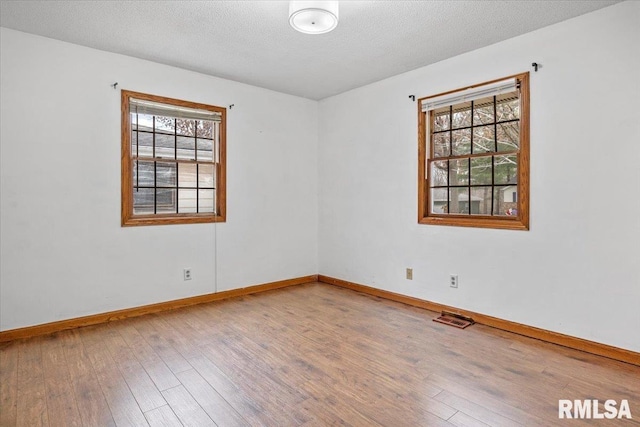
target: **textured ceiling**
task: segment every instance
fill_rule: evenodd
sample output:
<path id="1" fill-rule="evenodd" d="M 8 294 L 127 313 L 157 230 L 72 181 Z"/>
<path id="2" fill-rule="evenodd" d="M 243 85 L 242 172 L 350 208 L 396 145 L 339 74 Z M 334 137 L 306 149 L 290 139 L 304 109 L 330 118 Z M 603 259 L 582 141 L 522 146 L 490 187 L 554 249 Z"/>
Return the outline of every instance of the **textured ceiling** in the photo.
<path id="1" fill-rule="evenodd" d="M 103 50 L 132 56 L 313 99 L 320 99 L 503 40 L 616 3 L 609 1 L 340 1 L 340 23 L 335 31 L 323 35 L 305 35 L 292 30 L 288 23 L 288 1 L 8 1 L 2 0 L 0 8 L 1 26 Z"/>

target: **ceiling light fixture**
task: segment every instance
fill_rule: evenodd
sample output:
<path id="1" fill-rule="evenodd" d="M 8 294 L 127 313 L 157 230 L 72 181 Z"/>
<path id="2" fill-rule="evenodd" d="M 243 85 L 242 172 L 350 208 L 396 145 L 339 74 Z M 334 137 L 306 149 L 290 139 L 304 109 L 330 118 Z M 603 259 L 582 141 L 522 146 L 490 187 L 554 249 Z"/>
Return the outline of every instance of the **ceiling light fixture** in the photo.
<path id="1" fill-rule="evenodd" d="M 289 23 L 297 31 L 307 34 L 323 34 L 332 31 L 338 25 L 338 1 L 290 1 L 289 10 Z"/>

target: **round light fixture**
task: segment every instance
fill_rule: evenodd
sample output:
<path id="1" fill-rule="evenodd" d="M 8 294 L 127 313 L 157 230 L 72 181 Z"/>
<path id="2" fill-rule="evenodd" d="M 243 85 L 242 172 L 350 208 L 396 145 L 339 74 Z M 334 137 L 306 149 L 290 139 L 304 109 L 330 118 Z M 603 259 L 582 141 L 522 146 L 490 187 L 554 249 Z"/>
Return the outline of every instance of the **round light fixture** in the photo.
<path id="1" fill-rule="evenodd" d="M 338 25 L 338 1 L 291 1 L 289 7 L 289 23 L 297 31 L 307 34 L 322 34 L 332 31 Z"/>

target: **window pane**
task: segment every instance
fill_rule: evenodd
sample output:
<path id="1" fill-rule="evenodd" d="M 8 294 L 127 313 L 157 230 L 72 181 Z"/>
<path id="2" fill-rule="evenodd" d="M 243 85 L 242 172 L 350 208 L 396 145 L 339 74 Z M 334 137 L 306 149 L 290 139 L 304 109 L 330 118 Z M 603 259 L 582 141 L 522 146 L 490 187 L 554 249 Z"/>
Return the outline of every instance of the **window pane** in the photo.
<path id="1" fill-rule="evenodd" d="M 197 134 L 198 138 L 206 138 L 213 139 L 213 129 L 214 123 L 211 121 L 198 121 Z"/>
<path id="2" fill-rule="evenodd" d="M 469 214 L 468 197 L 468 193 L 469 189 L 467 186 L 462 188 L 450 188 L 450 195 L 449 210 L 451 214 Z"/>
<path id="3" fill-rule="evenodd" d="M 492 186 L 487 186 L 485 187 L 473 187 L 471 190 L 471 214 L 480 215 L 491 215 L 492 203 Z"/>
<path id="4" fill-rule="evenodd" d="M 433 134 L 434 157 L 444 157 L 450 155 L 450 132 L 439 133 Z"/>
<path id="5" fill-rule="evenodd" d="M 213 148 L 212 150 L 213 162 L 218 163 L 220 162 L 220 142 L 219 137 L 216 137 L 213 141 Z"/>
<path id="6" fill-rule="evenodd" d="M 453 105 L 452 129 L 454 129 L 471 126 L 471 102 L 464 103 Z"/>
<path id="7" fill-rule="evenodd" d="M 142 161 L 133 161 L 133 187 L 153 187 L 155 182 L 154 177 L 154 162 Z"/>
<path id="8" fill-rule="evenodd" d="M 153 131 L 153 117 L 152 115 L 142 114 L 137 114 L 137 120 L 138 128 L 139 132 L 141 130 L 151 132 Z"/>
<path id="9" fill-rule="evenodd" d="M 142 132 L 138 131 L 138 157 L 153 157 L 153 134 L 146 132 Z"/>
<path id="10" fill-rule="evenodd" d="M 494 110 L 493 97 L 483 98 L 476 101 L 474 103 L 473 125 L 476 126 L 484 124 L 494 123 Z"/>
<path id="11" fill-rule="evenodd" d="M 199 188 L 215 188 L 214 179 L 214 164 L 200 164 L 198 168 L 198 184 Z"/>
<path id="12" fill-rule="evenodd" d="M 175 130 L 175 119 L 171 117 L 155 116 L 155 131 L 157 132 L 169 134 L 174 134 Z"/>
<path id="13" fill-rule="evenodd" d="M 195 138 L 189 137 L 177 136 L 177 147 L 178 149 L 177 154 L 177 158 L 180 159 L 195 160 L 195 152 L 196 142 Z"/>
<path id="14" fill-rule="evenodd" d="M 430 208 L 430 212 L 436 214 L 444 214 L 448 213 L 447 208 L 447 197 L 448 189 L 444 188 L 432 188 L 430 195 L 430 202 L 431 206 Z"/>
<path id="15" fill-rule="evenodd" d="M 450 113 L 449 115 L 450 107 L 444 107 L 446 108 L 439 109 L 434 112 L 434 131 L 440 131 L 449 129 L 450 121 Z"/>
<path id="16" fill-rule="evenodd" d="M 133 131 L 137 129 L 137 116 L 135 112 L 130 112 L 130 118 L 131 130 Z"/>
<path id="17" fill-rule="evenodd" d="M 176 119 L 176 132 L 178 135 L 191 136 L 191 137 L 195 136 L 195 120 L 180 119 Z"/>
<path id="18" fill-rule="evenodd" d="M 511 151 L 518 150 L 519 148 L 520 137 L 519 132 L 519 121 L 515 121 L 517 122 L 499 123 L 497 126 L 497 133 L 498 151 Z"/>
<path id="19" fill-rule="evenodd" d="M 196 164 L 182 163 L 179 166 L 178 183 L 179 187 L 189 187 L 196 188 Z M 195 200 L 195 193 L 194 198 Z"/>
<path id="20" fill-rule="evenodd" d="M 511 156 L 495 156 L 495 184 L 517 184 L 518 172 L 518 163 L 517 156 L 513 155 Z"/>
<path id="21" fill-rule="evenodd" d="M 504 94 L 497 97 L 496 111 L 497 115 L 497 121 L 503 121 L 515 119 L 520 119 L 520 106 L 519 95 L 516 91 L 508 94 Z"/>
<path id="22" fill-rule="evenodd" d="M 163 134 L 155 133 L 155 156 L 161 158 L 175 158 L 175 135 Z"/>
<path id="23" fill-rule="evenodd" d="M 492 157 L 478 157 L 471 159 L 471 185 L 491 185 L 492 181 Z"/>
<path id="24" fill-rule="evenodd" d="M 131 133 L 131 140 L 130 138 L 131 146 L 131 156 L 133 157 L 137 157 L 138 153 L 137 152 L 137 133 L 134 129 Z"/>
<path id="25" fill-rule="evenodd" d="M 448 165 L 448 161 L 435 161 L 431 163 L 431 175 L 430 186 L 434 187 L 437 186 L 446 186 L 448 182 L 448 171 L 447 169 Z"/>
<path id="26" fill-rule="evenodd" d="M 212 153 L 213 141 L 211 140 L 197 138 L 197 156 L 198 160 L 206 161 L 207 160 L 212 161 L 213 159 Z"/>
<path id="27" fill-rule="evenodd" d="M 176 201 L 176 189 L 156 189 L 156 213 L 176 213 L 177 204 Z"/>
<path id="28" fill-rule="evenodd" d="M 469 168 L 468 170 L 469 160 L 467 159 L 457 159 L 453 160 L 450 160 L 449 169 L 449 186 L 462 185 L 469 185 Z"/>
<path id="29" fill-rule="evenodd" d="M 178 213 L 197 213 L 197 202 L 196 198 L 197 190 L 193 189 L 178 189 Z"/>
<path id="30" fill-rule="evenodd" d="M 494 188 L 494 215 L 499 216 L 517 216 L 517 202 L 518 198 L 517 191 L 517 186 L 514 185 L 510 186 L 500 186 Z"/>
<path id="31" fill-rule="evenodd" d="M 198 212 L 214 212 L 214 190 L 198 190 Z"/>
<path id="32" fill-rule="evenodd" d="M 470 154 L 471 129 L 466 129 L 464 130 L 456 130 L 452 131 L 452 148 L 453 150 L 452 155 L 463 155 Z"/>
<path id="33" fill-rule="evenodd" d="M 134 214 L 154 214 L 154 202 L 155 194 L 153 188 L 139 188 L 133 190 L 133 210 Z"/>
<path id="34" fill-rule="evenodd" d="M 177 163 L 171 163 L 157 162 L 156 167 L 156 185 L 159 187 L 176 187 L 177 167 Z"/>
<path id="35" fill-rule="evenodd" d="M 485 126 L 474 127 L 473 132 L 473 146 L 474 153 L 492 152 L 495 151 L 495 128 L 493 124 Z"/>

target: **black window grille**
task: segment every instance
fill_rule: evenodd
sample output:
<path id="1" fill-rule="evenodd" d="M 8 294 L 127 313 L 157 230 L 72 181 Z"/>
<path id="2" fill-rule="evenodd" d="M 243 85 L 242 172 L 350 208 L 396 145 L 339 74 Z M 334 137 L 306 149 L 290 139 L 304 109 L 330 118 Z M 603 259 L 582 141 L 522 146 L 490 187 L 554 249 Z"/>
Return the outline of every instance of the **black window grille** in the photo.
<path id="1" fill-rule="evenodd" d="M 131 145 L 133 180 L 133 214 L 138 215 L 152 214 L 215 213 L 216 167 L 217 156 L 215 150 L 217 146 L 216 139 L 219 134 L 219 124 L 215 121 L 190 119 L 139 113 L 136 105 L 131 105 Z"/>
<path id="2" fill-rule="evenodd" d="M 430 148 L 427 163 L 427 172 L 429 177 L 430 205 L 431 214 L 479 215 L 490 216 L 505 216 L 517 214 L 516 198 L 517 194 L 512 195 L 514 186 L 517 187 L 520 146 L 520 101 L 519 90 L 512 92 L 447 106 L 429 112 L 430 128 L 429 134 Z"/>

